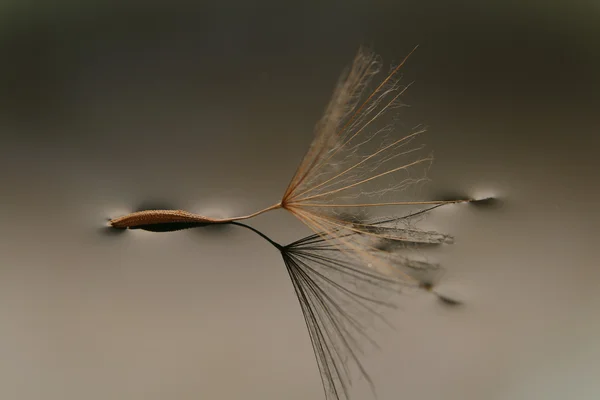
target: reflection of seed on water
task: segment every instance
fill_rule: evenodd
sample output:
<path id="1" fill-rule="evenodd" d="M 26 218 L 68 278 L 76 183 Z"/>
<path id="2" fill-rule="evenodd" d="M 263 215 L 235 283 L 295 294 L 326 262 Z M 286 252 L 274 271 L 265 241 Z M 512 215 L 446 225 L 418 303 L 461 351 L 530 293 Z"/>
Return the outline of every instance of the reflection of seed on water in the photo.
<path id="1" fill-rule="evenodd" d="M 233 224 L 252 230 L 270 243 L 280 251 L 301 307 L 311 340 L 325 390 L 328 399 L 349 398 L 348 393 L 351 383 L 351 373 L 347 366 L 355 366 L 363 378 L 374 388 L 373 382 L 360 360 L 360 356 L 364 353 L 366 343 L 378 349 L 377 343 L 369 336 L 369 329 L 378 321 L 392 327 L 390 323 L 381 312 L 381 308 L 396 308 L 394 297 L 403 290 L 412 288 L 423 289 L 434 294 L 447 303 L 459 303 L 439 295 L 433 289 L 433 284 L 398 278 L 404 276 L 401 270 L 414 268 L 438 270 L 439 266 L 421 261 L 415 261 L 399 255 L 390 259 L 390 264 L 397 268 L 398 276 L 391 276 L 374 271 L 372 266 L 361 262 L 361 258 L 356 256 L 354 247 L 345 247 L 345 242 L 340 242 L 338 236 L 332 236 L 327 232 L 319 232 L 284 246 L 280 245 L 253 227 L 235 221 Z M 353 232 L 353 236 L 361 235 Z"/>

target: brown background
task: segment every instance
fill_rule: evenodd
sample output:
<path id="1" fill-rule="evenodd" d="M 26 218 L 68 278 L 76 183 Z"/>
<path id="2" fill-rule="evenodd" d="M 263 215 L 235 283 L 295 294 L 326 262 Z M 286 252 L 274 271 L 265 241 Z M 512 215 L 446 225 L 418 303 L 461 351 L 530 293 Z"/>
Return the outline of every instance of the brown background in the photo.
<path id="1" fill-rule="evenodd" d="M 107 219 L 145 206 L 160 205 L 224 217 L 254 211 L 277 201 L 311 140 L 313 130 L 340 73 L 361 43 L 370 45 L 388 65 L 398 61 L 416 44 L 421 45 L 404 70 L 405 79 L 415 82 L 404 100 L 413 106 L 403 114 L 407 124 L 425 123 L 431 128 L 425 139 L 437 158 L 422 198 L 451 195 L 497 196 L 503 206 L 484 209 L 454 205 L 431 215 L 425 225 L 456 235 L 456 244 L 434 254 L 448 268 L 439 289 L 467 302 L 460 310 L 447 310 L 425 293 L 402 296 L 400 310 L 390 315 L 398 329 L 373 333 L 383 348 L 363 358 L 377 385 L 379 399 L 597 399 L 600 393 L 599 263 L 595 243 L 598 236 L 598 141 L 600 6 L 595 2 L 414 1 L 388 2 L 345 1 L 297 6 L 285 2 L 190 6 L 173 0 L 160 6 L 76 2 L 51 6 L 13 1 L 0 5 L 0 399 L 320 399 L 324 395 L 300 310 L 278 253 L 255 235 L 236 227 L 157 234 L 137 231 L 111 236 L 104 227 Z M 305 235 L 308 230 L 281 211 L 259 217 L 251 223 L 283 244 Z M 354 397 L 361 400 L 369 389 L 358 379 Z"/>

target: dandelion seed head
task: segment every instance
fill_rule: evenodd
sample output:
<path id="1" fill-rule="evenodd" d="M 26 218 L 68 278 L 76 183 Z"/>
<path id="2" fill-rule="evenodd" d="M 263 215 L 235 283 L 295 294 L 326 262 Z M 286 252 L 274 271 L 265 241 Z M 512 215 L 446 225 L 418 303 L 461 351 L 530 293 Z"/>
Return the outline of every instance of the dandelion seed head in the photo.
<path id="1" fill-rule="evenodd" d="M 411 245 L 434 245 L 453 242 L 451 236 L 419 229 L 413 222 L 419 218 L 420 211 L 411 211 L 412 217 L 385 219 L 368 221 L 371 212 L 381 207 L 413 207 L 422 208 L 448 203 L 444 201 L 406 201 L 403 197 L 407 189 L 427 182 L 427 172 L 434 157 L 426 152 L 420 138 L 426 129 L 420 125 L 406 129 L 399 121 L 397 111 L 406 106 L 400 98 L 411 85 L 402 81 L 399 71 L 406 59 L 377 82 L 376 76 L 381 71 L 381 60 L 372 53 L 362 47 L 351 66 L 341 78 L 323 117 L 316 127 L 313 141 L 284 194 L 281 205 L 313 230 L 336 245 L 340 251 L 358 259 L 367 267 L 380 273 L 414 283 L 414 279 L 399 266 L 408 262 L 389 256 L 397 249 Z"/>

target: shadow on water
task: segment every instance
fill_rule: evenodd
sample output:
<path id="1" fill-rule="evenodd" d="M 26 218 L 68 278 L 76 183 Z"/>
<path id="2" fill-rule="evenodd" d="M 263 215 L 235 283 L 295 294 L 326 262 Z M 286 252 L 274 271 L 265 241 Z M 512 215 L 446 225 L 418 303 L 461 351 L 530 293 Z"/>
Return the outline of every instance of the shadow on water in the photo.
<path id="1" fill-rule="evenodd" d="M 439 302 L 442 306 L 453 307 L 462 306 L 464 303 L 456 299 L 441 294 L 435 290 L 435 284 L 431 281 L 423 281 L 420 285 L 421 288 L 435 295 Z"/>

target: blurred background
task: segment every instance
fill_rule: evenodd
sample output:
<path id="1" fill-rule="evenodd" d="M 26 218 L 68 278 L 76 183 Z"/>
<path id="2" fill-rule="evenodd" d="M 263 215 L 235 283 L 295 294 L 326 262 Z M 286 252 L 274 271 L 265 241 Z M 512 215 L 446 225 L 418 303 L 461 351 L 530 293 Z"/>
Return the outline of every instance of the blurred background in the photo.
<path id="1" fill-rule="evenodd" d="M 0 3 L 0 399 L 324 399 L 318 371 L 302 315 L 278 252 L 257 236 L 240 228 L 211 228 L 165 233 L 134 231 L 115 234 L 105 227 L 108 219 L 147 207 L 177 208 L 217 217 L 249 213 L 277 202 L 311 140 L 313 130 L 341 73 L 362 43 L 380 54 L 385 65 L 397 63 L 416 45 L 421 45 L 403 70 L 404 82 L 415 82 L 403 100 L 412 106 L 401 111 L 405 125 L 426 124 L 430 131 L 423 139 L 436 157 L 428 185 L 406 198 L 435 199 L 448 196 L 495 197 L 501 201 L 494 207 L 450 206 L 434 211 L 422 225 L 455 235 L 457 242 L 430 255 L 447 268 L 438 289 L 465 302 L 463 308 L 447 309 L 425 292 L 400 297 L 401 309 L 388 315 L 397 328 L 372 333 L 383 349 L 362 357 L 382 399 L 597 399 L 600 395 L 599 256 L 593 245 L 598 236 L 599 159 L 600 3 L 593 1 L 368 1 L 211 3 L 192 5 L 182 1 L 147 3 L 5 1 Z M 284 211 L 275 211 L 249 222 L 282 244 L 310 233 Z M 353 389 L 354 399 L 368 398 L 368 384 L 357 378 Z"/>

